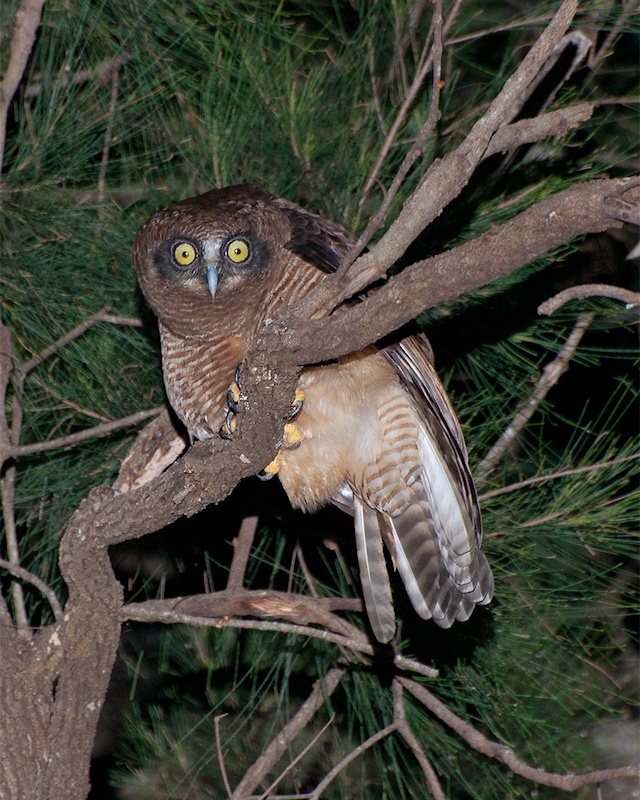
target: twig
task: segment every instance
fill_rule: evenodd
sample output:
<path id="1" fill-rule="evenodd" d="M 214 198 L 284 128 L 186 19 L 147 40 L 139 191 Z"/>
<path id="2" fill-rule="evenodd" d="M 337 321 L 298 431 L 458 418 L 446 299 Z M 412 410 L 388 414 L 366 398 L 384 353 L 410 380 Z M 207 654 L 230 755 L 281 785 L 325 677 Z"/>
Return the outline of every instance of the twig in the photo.
<path id="1" fill-rule="evenodd" d="M 319 595 L 314 582 L 312 574 L 307 565 L 303 550 L 299 542 L 297 542 L 293 552 L 291 570 L 292 574 L 295 562 L 294 559 L 298 561 L 310 595 L 315 599 L 319 599 Z"/>
<path id="2" fill-rule="evenodd" d="M 110 149 L 112 144 L 114 120 L 118 96 L 119 78 L 119 66 L 115 65 L 111 77 L 111 94 L 103 147 L 99 172 L 97 189 L 98 197 L 98 225 L 95 232 L 97 238 L 100 234 L 102 225 L 104 218 L 104 207 L 106 184 L 106 174 L 108 166 Z"/>
<path id="3" fill-rule="evenodd" d="M 216 748 L 220 770 L 224 785 L 227 793 L 227 797 L 231 798 L 232 790 L 228 778 L 222 750 L 220 734 L 220 720 L 229 715 L 225 713 L 214 717 L 214 728 L 215 732 Z"/>
<path id="4" fill-rule="evenodd" d="M 34 44 L 37 31 L 41 23 L 42 10 L 46 0 L 23 0 L 16 12 L 14 29 L 11 41 L 11 47 L 9 63 L 0 83 L 0 176 L 3 168 L 8 112 L 10 104 L 23 76 L 31 52 Z"/>
<path id="5" fill-rule="evenodd" d="M 204 595 L 208 601 L 216 599 L 221 601 L 214 616 L 176 611 L 171 607 L 180 602 L 180 598 L 164 601 L 159 600 L 128 604 L 122 608 L 121 619 L 145 622 L 159 622 L 165 624 L 186 624 L 203 627 L 242 629 L 267 631 L 304 636 L 318 639 L 358 653 L 373 656 L 375 651 L 365 635 L 353 626 L 340 619 L 341 626 L 351 633 L 343 634 L 330 629 L 313 627 L 307 624 L 284 622 L 259 618 L 285 615 L 279 593 L 270 591 L 243 591 L 240 598 L 237 593 L 227 596 L 223 592 Z M 399 669 L 433 678 L 438 676 L 438 670 L 396 653 L 392 663 Z M 309 601 L 308 597 L 291 595 L 287 617 L 292 618 L 296 601 Z M 254 619 L 239 619 L 231 616 L 238 613 L 250 614 Z M 319 602 L 315 600 L 312 605 L 318 606 Z M 251 603 L 251 597 L 257 598 Z"/>
<path id="6" fill-rule="evenodd" d="M 20 558 L 15 513 L 15 465 L 11 464 L 2 471 L 7 459 L 11 457 L 13 444 L 19 439 L 22 421 L 22 407 L 15 392 L 11 402 L 12 412 L 11 428 L 7 426 L 6 415 L 7 398 L 10 377 L 13 366 L 11 332 L 0 322 L 0 456 L 0 499 L 4 524 L 4 530 L 8 560 L 13 567 L 20 568 Z M 15 581 L 11 585 L 11 591 L 17 628 L 21 635 L 28 636 L 30 628 L 21 584 Z M 20 385 L 20 376 L 17 381 Z"/>
<path id="7" fill-rule="evenodd" d="M 102 437 L 122 428 L 135 425 L 161 413 L 164 407 L 160 406 L 151 409 L 140 411 L 123 418 L 104 423 L 76 433 L 42 442 L 18 446 L 12 449 L 12 456 L 18 457 L 36 453 L 44 452 L 63 447 L 69 447 L 95 437 Z"/>
<path id="8" fill-rule="evenodd" d="M 138 318 L 115 315 L 105 313 L 101 315 L 100 321 L 112 324 L 136 327 L 143 327 L 144 325 L 143 321 Z"/>
<path id="9" fill-rule="evenodd" d="M 447 39 L 445 43 L 447 47 L 481 38 L 493 34 L 524 27 L 530 28 L 539 23 L 547 23 L 552 17 L 551 13 L 539 16 L 527 18 L 498 26 L 469 33 Z"/>
<path id="10" fill-rule="evenodd" d="M 576 286 L 569 287 L 543 302 L 537 309 L 538 313 L 544 315 L 550 315 L 571 300 L 597 296 L 605 297 L 621 301 L 629 308 L 640 306 L 640 294 L 620 287 L 603 284 L 584 284 Z"/>
<path id="11" fill-rule="evenodd" d="M 348 258 L 342 263 L 338 271 L 339 275 L 343 275 L 368 244 L 374 234 L 384 223 L 389 209 L 407 174 L 421 153 L 426 140 L 433 131 L 440 118 L 439 101 L 441 88 L 442 40 L 442 2 L 439 0 L 433 12 L 432 28 L 433 32 L 433 44 L 429 58 L 433 65 L 432 93 L 428 116 L 415 142 L 405 157 L 384 198 L 379 208 L 369 221 L 364 231 L 348 254 Z"/>
<path id="12" fill-rule="evenodd" d="M 529 398 L 519 410 L 511 422 L 477 467 L 477 475 L 479 483 L 491 472 L 531 418 L 547 394 L 565 372 L 584 334 L 594 318 L 594 314 L 590 313 L 579 316 L 572 331 L 561 350 L 554 360 L 545 366 L 533 392 Z"/>
<path id="13" fill-rule="evenodd" d="M 607 780 L 634 777 L 639 774 L 640 764 L 614 769 L 606 769 L 578 775 L 551 773 L 541 769 L 532 767 L 519 759 L 511 747 L 490 740 L 474 727 L 459 717 L 426 688 L 412 680 L 402 677 L 396 677 L 397 681 L 440 720 L 455 732 L 475 750 L 489 757 L 500 760 L 514 773 L 542 785 L 573 791 L 583 787 Z"/>
<path id="14" fill-rule="evenodd" d="M 19 563 L 20 561 L 17 530 L 15 519 L 15 477 L 16 471 L 15 466 L 12 464 L 6 468 L 3 476 L 0 480 L 0 487 L 2 510 L 4 522 L 4 532 L 9 563 L 15 568 L 20 569 Z M 26 635 L 30 628 L 22 587 L 19 583 L 13 582 L 11 588 L 16 624 L 19 631 Z"/>
<path id="15" fill-rule="evenodd" d="M 114 72 L 131 59 L 127 54 L 121 53 L 113 58 L 103 61 L 96 67 L 92 69 L 81 69 L 70 76 L 65 72 L 60 79 L 53 83 L 52 89 L 56 91 L 89 81 L 100 84 L 107 82 Z M 30 98 L 39 96 L 43 90 L 41 74 L 34 74 L 32 79 L 27 85 L 24 91 L 25 97 Z"/>
<path id="16" fill-rule="evenodd" d="M 403 738 L 413 753 L 425 776 L 429 790 L 435 800 L 446 800 L 445 796 L 436 773 L 419 742 L 413 732 L 406 718 L 402 684 L 394 678 L 392 686 L 395 725 L 398 732 Z"/>
<path id="17" fill-rule="evenodd" d="M 440 73 L 442 54 L 442 35 L 448 31 L 457 15 L 462 0 L 457 0 L 443 27 L 442 20 L 442 1 L 438 0 L 435 5 L 431 27 L 425 43 L 416 74 L 381 148 L 380 152 L 363 188 L 359 201 L 359 208 L 363 205 L 377 179 L 383 164 L 395 140 L 396 136 L 432 65 L 439 67 L 437 82 L 434 75 L 433 85 L 440 89 Z M 432 131 L 439 116 L 437 95 L 433 94 L 428 119 L 410 153 L 405 159 L 401 168 L 405 175 L 420 153 L 425 139 Z M 429 51 L 429 44 L 433 36 L 434 45 Z M 391 200 L 390 199 L 382 216 L 383 220 Z M 374 228 L 368 238 L 378 229 Z M 436 33 L 438 37 L 438 44 L 436 48 Z M 378 211 L 376 217 L 382 213 Z"/>
<path id="18" fill-rule="evenodd" d="M 51 344 L 46 347 L 39 353 L 23 364 L 17 365 L 15 369 L 23 378 L 41 363 L 56 352 L 84 334 L 90 328 L 99 322 L 103 321 L 103 315 L 107 314 L 111 309 L 111 305 L 106 305 L 97 312 L 91 315 L 63 336 Z"/>
<path id="19" fill-rule="evenodd" d="M 335 712 L 330 717 L 330 718 L 315 736 L 307 744 L 302 750 L 287 766 L 268 787 L 259 798 L 259 800 L 266 800 L 270 797 L 273 790 L 293 768 L 313 747 L 335 720 Z"/>
<path id="20" fill-rule="evenodd" d="M 593 70 L 603 58 L 607 56 L 613 42 L 622 30 L 627 20 L 637 8 L 636 0 L 623 0 L 623 7 L 616 21 L 607 34 L 598 50 L 592 49 L 587 62 L 588 67 Z"/>
<path id="21" fill-rule="evenodd" d="M 339 685 L 344 673 L 342 669 L 334 668 L 328 672 L 326 676 L 317 680 L 314 684 L 311 694 L 289 722 L 266 747 L 258 758 L 245 774 L 233 793 L 230 800 L 240 800 L 253 791 L 269 772 L 285 752 L 289 743 L 308 725 L 315 714 L 326 702 Z"/>
<path id="22" fill-rule="evenodd" d="M 248 516 L 243 519 L 237 537 L 233 540 L 234 552 L 228 575 L 227 584 L 227 591 L 231 591 L 235 589 L 242 589 L 247 566 L 258 522 L 258 516 Z"/>
<path id="23" fill-rule="evenodd" d="M 586 473 L 616 465 L 640 458 L 640 454 L 633 454 L 620 458 L 596 463 L 586 466 L 564 470 L 523 480 L 509 485 L 485 492 L 479 495 L 479 499 L 481 503 L 491 498 L 517 491 L 528 486 L 543 483 L 563 477 Z"/>
<path id="24" fill-rule="evenodd" d="M 371 736 L 355 748 L 329 771 L 312 792 L 308 796 L 309 800 L 319 800 L 325 790 L 346 766 L 374 745 L 391 734 L 396 730 L 395 721 Z"/>
<path id="25" fill-rule="evenodd" d="M 55 619 L 59 620 L 63 614 L 63 610 L 54 591 L 43 581 L 37 576 L 25 569 L 0 557 L 0 567 L 5 569 L 14 576 L 29 583 L 38 589 L 48 601 L 51 607 Z"/>
<path id="26" fill-rule="evenodd" d="M 495 133 L 483 156 L 483 160 L 500 152 L 510 151 L 524 144 L 532 143 L 549 136 L 558 136 L 563 135 L 591 117 L 595 106 L 593 102 L 585 102 L 550 112 L 536 115 L 535 117 L 523 119 L 504 126 Z"/>
<path id="27" fill-rule="evenodd" d="M 474 125 L 460 146 L 442 159 L 434 161 L 392 225 L 370 252 L 361 256 L 351 267 L 345 281 L 336 276 L 324 281 L 296 306 L 304 316 L 309 316 L 320 311 L 330 312 L 344 299 L 361 290 L 383 275 L 431 221 L 433 221 L 467 184 L 498 129 L 513 118 L 514 110 L 519 109 L 522 98 L 553 50 L 554 46 L 561 40 L 572 20 L 577 8 L 577 0 L 564 0 L 560 8 L 542 34 L 529 50 L 516 71 L 507 81 L 486 112 Z"/>

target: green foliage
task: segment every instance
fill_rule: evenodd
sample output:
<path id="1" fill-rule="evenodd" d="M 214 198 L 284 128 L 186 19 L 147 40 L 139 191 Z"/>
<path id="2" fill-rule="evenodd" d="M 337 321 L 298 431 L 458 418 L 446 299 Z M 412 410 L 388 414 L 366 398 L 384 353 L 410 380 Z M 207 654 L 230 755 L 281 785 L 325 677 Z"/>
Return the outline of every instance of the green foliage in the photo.
<path id="1" fill-rule="evenodd" d="M 23 363 L 107 304 L 117 315 L 144 317 L 146 328 L 100 323 L 36 367 L 24 384 L 22 444 L 41 442 L 161 404 L 163 396 L 156 330 L 135 286 L 130 254 L 133 233 L 151 212 L 169 201 L 219 185 L 252 181 L 358 230 L 368 221 L 428 112 L 431 89 L 422 88 L 380 173 L 380 183 L 359 208 L 359 196 L 413 76 L 430 21 L 428 13 L 410 27 L 411 2 L 324 3 L 157 1 L 48 3 L 28 74 L 12 106 L 3 178 L 0 282 L 2 321 L 12 329 L 15 358 Z M 535 765 L 558 771 L 587 771 L 593 757 L 587 732 L 607 715 L 625 715 L 629 701 L 608 678 L 633 643 L 632 625 L 638 459 L 634 415 L 636 354 L 630 318 L 613 302 L 574 303 L 548 320 L 533 319 L 532 296 L 553 294 L 581 252 L 577 242 L 445 310 L 430 311 L 420 319 L 444 346 L 436 349 L 467 437 L 473 465 L 478 463 L 529 396 L 541 370 L 561 349 L 579 312 L 594 309 L 597 318 L 558 387 L 545 400 L 483 492 L 527 479 L 607 462 L 602 468 L 565 475 L 483 500 L 486 550 L 496 577 L 496 600 L 447 633 L 404 614 L 403 652 L 439 665 L 443 677 L 428 685 L 457 713 Z M 141 645 L 129 652 L 132 705 L 112 782 L 131 799 L 223 797 L 214 721 L 218 716 L 225 763 L 232 786 L 306 699 L 314 681 L 342 658 L 337 647 L 274 632 L 162 628 L 149 652 Z M 414 246 L 418 256 L 465 241 L 554 192 L 603 173 L 630 173 L 637 146 L 632 104 L 600 106 L 589 124 L 473 181 L 463 199 Z M 541 28 L 510 4 L 468 2 L 451 30 L 443 64 L 442 121 L 390 211 L 397 211 L 432 159 L 452 150 L 482 113 Z M 132 438 L 128 430 L 69 449 L 19 458 L 15 500 L 22 564 L 61 592 L 55 555 L 63 524 L 92 486 L 112 480 Z M 393 720 L 387 670 L 365 661 L 351 665 L 340 689 L 283 756 L 280 769 L 311 745 L 277 791 L 309 791 L 347 752 Z M 299 531 L 321 595 L 355 596 L 359 587 L 349 542 L 336 532 L 345 566 L 322 543 L 322 523 L 289 512 L 273 494 L 261 494 L 264 525 L 247 572 L 251 586 L 306 590 L 306 579 L 290 548 Z M 210 589 L 223 587 L 235 528 L 214 515 L 140 543 L 161 565 L 154 571 L 141 562 L 125 576 L 135 599 L 171 591 L 201 591 L 204 572 Z M 408 720 L 452 799 L 532 797 L 532 785 L 477 754 L 412 701 Z M 409 798 L 425 796 L 422 775 L 406 745 L 395 733 L 351 763 L 323 796 L 327 798 Z M 554 105 L 590 97 L 633 94 L 629 55 L 634 46 L 630 20 L 611 56 L 564 88 Z M 581 13 L 606 31 L 616 21 L 598 2 L 581 4 Z M 50 619 L 38 592 L 24 587 L 34 624 Z M 617 257 L 606 263 L 622 284 L 631 279 Z M 3 30 L 9 31 L 16 1 L 2 10 Z M 557 3 L 535 4 L 535 17 L 545 16 Z M 556 790 L 536 789 L 538 798 L 557 798 Z M 9 41 L 5 33 L 0 49 L 5 65 Z M 469 34 L 503 26 L 490 36 Z M 117 70 L 103 68 L 117 58 Z"/>

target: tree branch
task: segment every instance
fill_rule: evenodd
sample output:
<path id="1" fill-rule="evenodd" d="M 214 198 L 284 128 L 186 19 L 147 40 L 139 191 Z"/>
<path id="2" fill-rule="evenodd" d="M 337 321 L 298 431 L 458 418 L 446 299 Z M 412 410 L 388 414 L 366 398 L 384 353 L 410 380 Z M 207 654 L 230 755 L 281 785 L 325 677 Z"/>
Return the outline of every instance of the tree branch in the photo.
<path id="1" fill-rule="evenodd" d="M 490 740 L 474 727 L 459 717 L 425 687 L 412 680 L 398 676 L 397 681 L 439 719 L 455 732 L 475 750 L 491 758 L 500 760 L 516 774 L 542 785 L 558 788 L 567 791 L 571 791 L 606 780 L 638 776 L 639 765 L 595 771 L 579 775 L 551 773 L 541 769 L 532 767 L 519 759 L 510 747 Z"/>
<path id="2" fill-rule="evenodd" d="M 252 793 L 286 751 L 289 744 L 310 722 L 317 711 L 323 706 L 339 685 L 344 673 L 342 669 L 334 668 L 328 672 L 326 676 L 317 680 L 314 685 L 311 693 L 306 701 L 270 744 L 265 749 L 260 756 L 244 776 L 231 796 L 230 800 L 239 800 Z"/>
<path id="3" fill-rule="evenodd" d="M 485 492 L 479 495 L 478 498 L 481 503 L 488 499 L 498 496 L 514 492 L 532 485 L 543 483 L 560 478 L 591 472 L 620 464 L 640 458 L 640 452 L 623 457 L 595 463 L 586 466 L 563 470 L 553 473 L 537 476 Z"/>
<path id="4" fill-rule="evenodd" d="M 628 308 L 640 306 L 640 294 L 620 287 L 603 284 L 582 284 L 565 289 L 542 303 L 537 309 L 539 314 L 546 315 L 551 315 L 562 306 L 571 300 L 597 296 L 605 297 L 621 301 Z"/>
<path id="5" fill-rule="evenodd" d="M 376 341 L 413 319 L 424 310 L 454 299 L 512 272 L 559 245 L 584 234 L 602 231 L 622 225 L 611 215 L 612 200 L 623 199 L 632 204 L 640 203 L 640 180 L 603 180 L 599 179 L 572 187 L 537 203 L 502 225 L 497 225 L 472 241 L 412 265 L 388 280 L 383 287 L 371 293 L 363 302 L 335 312 L 329 319 L 284 319 L 264 331 L 260 340 L 253 345 L 252 351 L 277 353 L 280 364 L 306 364 L 339 357 Z M 323 283 L 329 286 L 330 305 L 351 294 L 352 287 L 337 284 L 330 275 Z"/>
<path id="6" fill-rule="evenodd" d="M 29 583 L 39 590 L 48 601 L 56 620 L 60 618 L 63 612 L 56 594 L 47 584 L 35 575 L 27 570 L 19 566 L 4 559 L 0 559 L 0 567 L 5 569 L 14 576 Z"/>
<path id="7" fill-rule="evenodd" d="M 9 63 L 0 83 L 0 175 L 3 167 L 6 138 L 7 121 L 9 106 L 18 88 L 35 42 L 36 34 L 41 22 L 42 10 L 46 0 L 22 0 L 15 17 L 15 25 L 12 37 Z"/>
<path id="8" fill-rule="evenodd" d="M 397 261 L 416 238 L 466 186 L 476 167 L 482 159 L 492 137 L 501 126 L 510 122 L 520 106 L 521 100 L 569 26 L 577 8 L 577 0 L 565 0 L 545 30 L 531 48 L 516 71 L 507 81 L 484 115 L 476 122 L 460 146 L 440 160 L 434 161 L 411 196 L 405 203 L 402 211 L 379 242 L 367 253 L 354 262 L 348 274 L 347 293 L 336 298 L 331 296 L 332 282 L 328 280 L 319 285 L 298 305 L 303 317 L 330 311 L 345 297 L 361 290 L 383 275 L 390 266 Z"/>
<path id="9" fill-rule="evenodd" d="M 555 359 L 545 366 L 533 392 L 516 414 L 513 419 L 477 467 L 476 471 L 478 482 L 482 482 L 495 467 L 528 422 L 548 393 L 557 383 L 566 370 L 582 338 L 589 327 L 595 315 L 591 313 L 579 316 L 571 333 Z"/>

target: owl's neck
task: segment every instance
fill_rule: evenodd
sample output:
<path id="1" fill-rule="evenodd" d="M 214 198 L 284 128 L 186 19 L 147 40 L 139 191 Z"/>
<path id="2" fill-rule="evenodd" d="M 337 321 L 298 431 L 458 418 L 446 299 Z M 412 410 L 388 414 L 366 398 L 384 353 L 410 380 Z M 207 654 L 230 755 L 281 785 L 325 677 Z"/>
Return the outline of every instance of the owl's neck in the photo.
<path id="1" fill-rule="evenodd" d="M 247 343 L 238 337 L 216 336 L 205 342 L 175 334 L 160 322 L 159 327 L 161 339 L 164 380 L 168 399 L 179 419 L 183 422 L 192 438 L 202 439 L 217 434 L 224 420 L 227 391 L 234 377 L 237 366 L 246 357 Z"/>

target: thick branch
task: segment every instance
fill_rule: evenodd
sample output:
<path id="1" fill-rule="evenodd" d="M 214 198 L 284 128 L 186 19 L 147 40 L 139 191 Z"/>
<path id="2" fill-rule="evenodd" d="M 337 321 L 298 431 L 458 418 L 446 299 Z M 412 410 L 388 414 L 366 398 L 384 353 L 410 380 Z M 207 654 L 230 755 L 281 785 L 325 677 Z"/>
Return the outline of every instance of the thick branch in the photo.
<path id="1" fill-rule="evenodd" d="M 336 313 L 329 319 L 298 321 L 288 320 L 265 331 L 264 337 L 254 346 L 254 351 L 278 353 L 279 363 L 305 364 L 334 358 L 359 349 L 379 339 L 413 319 L 425 309 L 454 299 L 512 272 L 553 248 L 575 237 L 621 225 L 610 213 L 612 197 L 632 196 L 637 204 L 640 198 L 640 185 L 637 181 L 623 180 L 596 180 L 572 187 L 536 204 L 502 225 L 495 226 L 475 240 L 408 267 L 361 303 Z"/>

